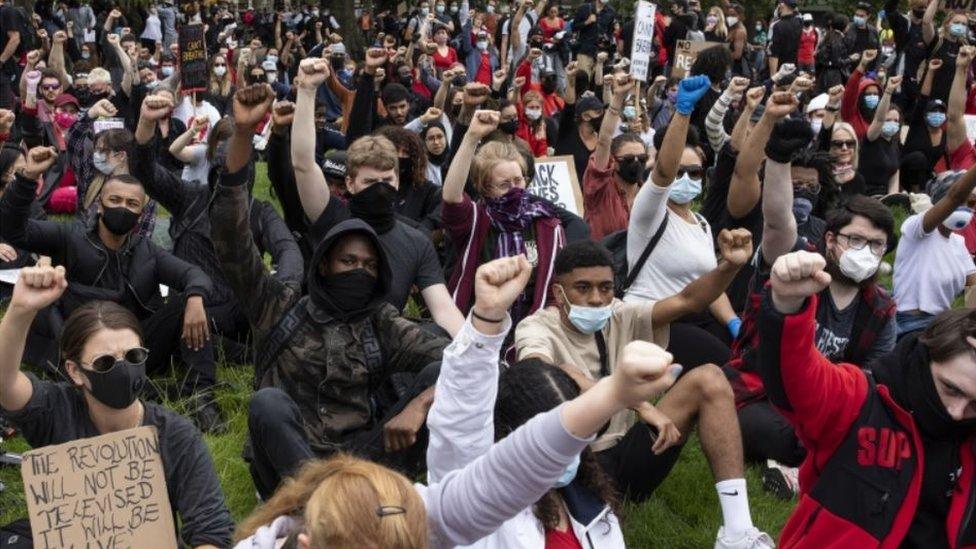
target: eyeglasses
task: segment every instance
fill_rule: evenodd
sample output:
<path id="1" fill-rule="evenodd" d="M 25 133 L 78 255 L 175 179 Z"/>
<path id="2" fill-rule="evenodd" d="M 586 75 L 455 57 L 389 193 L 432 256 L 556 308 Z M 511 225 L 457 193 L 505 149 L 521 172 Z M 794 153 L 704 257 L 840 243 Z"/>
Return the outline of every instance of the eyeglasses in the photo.
<path id="1" fill-rule="evenodd" d="M 866 245 L 870 245 L 870 248 L 873 253 L 878 256 L 883 256 L 887 248 L 887 243 L 886 239 L 878 239 L 870 240 L 860 235 L 850 234 L 838 233 L 838 239 L 843 238 L 847 241 L 847 247 L 856 250 L 862 250 Z"/>
<path id="2" fill-rule="evenodd" d="M 214 63 L 213 67 L 225 67 L 228 66 L 224 63 Z"/>
<path id="3" fill-rule="evenodd" d="M 641 164 L 641 165 L 645 165 L 647 163 L 649 156 L 646 154 L 642 154 L 640 155 L 627 155 L 616 158 L 617 163 L 627 163 L 631 162 L 635 160 Z"/>
<path id="4" fill-rule="evenodd" d="M 845 148 L 852 149 L 856 146 L 857 142 L 856 140 L 831 140 L 830 143 L 831 148 L 843 149 Z"/>
<path id="5" fill-rule="evenodd" d="M 817 182 L 804 182 L 798 181 L 794 179 L 794 187 L 797 191 L 801 190 L 817 195 L 821 192 L 821 185 Z"/>
<path id="6" fill-rule="evenodd" d="M 495 190 L 504 193 L 506 193 L 513 188 L 521 185 L 527 180 L 523 177 L 516 177 L 502 180 L 493 183 L 489 183 L 486 187 L 490 190 Z"/>
<path id="7" fill-rule="evenodd" d="M 57 84 L 44 84 L 40 86 L 42 90 L 56 90 L 60 88 L 61 84 L 59 83 Z"/>
<path id="8" fill-rule="evenodd" d="M 90 364 L 82 364 L 97 372 L 103 373 L 111 371 L 120 361 L 114 355 L 108 354 L 97 356 L 92 360 Z M 141 347 L 136 347 L 128 350 L 123 354 L 122 362 L 128 365 L 137 365 L 145 363 L 148 357 L 149 351 Z"/>
<path id="9" fill-rule="evenodd" d="M 698 165 L 691 165 L 689 166 L 679 166 L 679 167 L 676 173 L 676 177 L 682 177 L 686 175 L 692 179 L 698 180 L 702 179 L 704 172 L 702 166 Z"/>

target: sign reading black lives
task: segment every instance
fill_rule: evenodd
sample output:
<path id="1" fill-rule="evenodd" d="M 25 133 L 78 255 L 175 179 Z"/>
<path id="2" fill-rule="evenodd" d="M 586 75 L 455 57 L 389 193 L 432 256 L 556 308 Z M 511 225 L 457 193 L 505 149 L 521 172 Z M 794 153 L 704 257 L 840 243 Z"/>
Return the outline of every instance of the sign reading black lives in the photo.
<path id="1" fill-rule="evenodd" d="M 188 94 L 206 91 L 208 83 L 208 71 L 204 32 L 204 25 L 200 24 L 182 26 L 179 33 L 179 45 L 181 80 L 182 94 Z"/>

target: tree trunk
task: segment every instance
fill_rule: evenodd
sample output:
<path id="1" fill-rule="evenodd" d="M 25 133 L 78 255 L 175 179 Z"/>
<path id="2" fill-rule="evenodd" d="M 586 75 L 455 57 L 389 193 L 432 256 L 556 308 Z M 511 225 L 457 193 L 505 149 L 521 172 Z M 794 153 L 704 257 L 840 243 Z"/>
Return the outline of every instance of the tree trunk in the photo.
<path id="1" fill-rule="evenodd" d="M 352 1 L 334 2 L 331 8 L 342 29 L 341 34 L 343 38 L 343 42 L 349 55 L 356 59 L 361 59 L 365 58 L 365 40 L 359 27 L 357 19 L 354 10 L 354 6 Z M 368 3 L 363 1 L 363 9 L 369 9 Z"/>

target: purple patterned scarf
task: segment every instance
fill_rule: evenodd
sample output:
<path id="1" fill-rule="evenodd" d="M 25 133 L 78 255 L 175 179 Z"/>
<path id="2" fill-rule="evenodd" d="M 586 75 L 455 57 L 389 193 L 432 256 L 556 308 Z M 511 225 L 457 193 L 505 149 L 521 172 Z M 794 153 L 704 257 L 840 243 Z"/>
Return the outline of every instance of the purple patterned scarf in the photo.
<path id="1" fill-rule="evenodd" d="M 526 253 L 523 231 L 537 218 L 556 217 L 556 212 L 550 205 L 544 202 L 531 200 L 530 196 L 524 189 L 516 187 L 501 197 L 495 198 L 485 198 L 484 202 L 491 225 L 498 233 L 497 242 L 494 258 L 511 257 Z"/>

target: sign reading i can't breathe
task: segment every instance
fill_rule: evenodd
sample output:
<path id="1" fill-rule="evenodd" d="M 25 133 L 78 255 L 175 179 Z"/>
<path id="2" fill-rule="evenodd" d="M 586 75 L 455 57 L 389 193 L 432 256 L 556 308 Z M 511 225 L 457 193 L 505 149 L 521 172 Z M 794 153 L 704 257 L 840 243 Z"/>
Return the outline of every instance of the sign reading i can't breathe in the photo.
<path id="1" fill-rule="evenodd" d="M 182 26 L 179 32 L 178 41 L 180 60 L 180 73 L 182 93 L 187 94 L 206 91 L 208 83 L 208 76 L 207 57 L 205 45 L 204 25 L 200 24 Z"/>
<path id="2" fill-rule="evenodd" d="M 630 71 L 634 78 L 647 83 L 651 53 L 653 48 L 653 36 L 656 6 L 644 0 L 640 0 L 637 4 L 634 22 L 635 26 L 631 57 L 631 64 Z"/>
<path id="3" fill-rule="evenodd" d="M 582 218 L 584 213 L 583 200 L 577 176 L 573 156 L 565 156 L 545 157 L 535 159 L 535 175 L 527 189 L 530 193 L 550 201 Z"/>
<path id="4" fill-rule="evenodd" d="M 176 548 L 175 531 L 159 449 L 159 441 L 156 428 L 147 426 L 35 449 L 23 455 L 21 470 L 35 548 L 105 547 L 118 548 Z"/>

